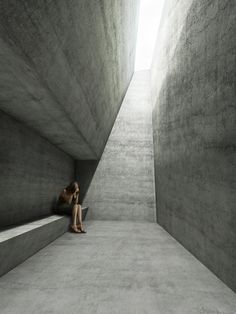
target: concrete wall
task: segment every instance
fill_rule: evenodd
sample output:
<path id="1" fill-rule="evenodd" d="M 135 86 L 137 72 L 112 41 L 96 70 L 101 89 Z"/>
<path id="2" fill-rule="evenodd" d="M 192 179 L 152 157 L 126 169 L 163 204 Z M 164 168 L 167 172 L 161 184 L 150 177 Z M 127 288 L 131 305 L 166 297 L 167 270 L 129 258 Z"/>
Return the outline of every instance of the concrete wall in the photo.
<path id="1" fill-rule="evenodd" d="M 236 169 L 236 108 L 235 104 L 236 92 L 236 43 L 235 39 L 236 27 L 236 1 L 176 0 L 167 0 L 165 8 L 157 43 L 152 69 L 152 88 L 155 166 L 157 215 L 158 223 L 180 242 L 221 279 L 236 291 L 236 183 L 235 179 Z"/>
<path id="2" fill-rule="evenodd" d="M 53 1 L 47 0 L 24 1 L 10 0 L 0 2 L 0 84 L 1 88 L 0 99 L 0 109 L 11 115 L 37 131 L 41 135 L 76 159 L 98 159 L 101 155 L 133 73 L 137 25 L 138 0 L 72 0 L 68 1 L 62 0 Z"/>
<path id="3" fill-rule="evenodd" d="M 149 83 L 149 72 L 145 71 L 135 73 L 116 120 L 104 151 L 88 190 L 84 201 L 90 208 L 87 216 L 94 219 L 111 220 L 153 221 L 155 221 L 155 215 L 154 176 L 153 153 L 152 128 L 152 122 Z"/>
<path id="4" fill-rule="evenodd" d="M 74 163 L 73 159 L 61 151 L 46 140 L 24 125 L 18 122 L 4 113 L 0 112 L 0 163 L 1 167 L 0 186 L 0 227 L 16 224 L 50 214 L 54 199 L 62 189 L 66 185 L 74 178 Z"/>
<path id="5" fill-rule="evenodd" d="M 82 204 L 93 177 L 95 173 L 97 166 L 99 162 L 98 160 L 76 160 L 75 163 L 75 178 L 76 180 L 79 184 L 80 189 L 79 198 L 79 203 Z"/>

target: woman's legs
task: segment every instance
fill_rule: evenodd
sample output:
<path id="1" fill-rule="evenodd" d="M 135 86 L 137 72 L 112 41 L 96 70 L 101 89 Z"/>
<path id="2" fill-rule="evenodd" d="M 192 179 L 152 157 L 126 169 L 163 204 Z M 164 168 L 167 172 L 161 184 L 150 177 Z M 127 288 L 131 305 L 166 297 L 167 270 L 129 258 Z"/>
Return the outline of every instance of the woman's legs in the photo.
<path id="1" fill-rule="evenodd" d="M 82 208 L 80 204 L 76 205 L 78 206 L 77 216 L 78 220 L 77 228 L 82 231 L 85 231 L 83 230 L 82 221 Z"/>
<path id="2" fill-rule="evenodd" d="M 81 233 L 81 232 L 82 231 L 78 230 L 77 225 L 78 207 L 78 206 L 76 203 L 75 205 L 66 203 L 64 204 L 59 204 L 56 209 L 56 213 L 60 215 L 67 215 L 72 216 L 72 222 L 70 227 L 74 232 Z"/>
<path id="3" fill-rule="evenodd" d="M 78 206 L 79 205 L 74 205 L 72 211 L 72 224 L 71 226 L 74 231 L 78 231 L 77 224 L 78 207 Z"/>

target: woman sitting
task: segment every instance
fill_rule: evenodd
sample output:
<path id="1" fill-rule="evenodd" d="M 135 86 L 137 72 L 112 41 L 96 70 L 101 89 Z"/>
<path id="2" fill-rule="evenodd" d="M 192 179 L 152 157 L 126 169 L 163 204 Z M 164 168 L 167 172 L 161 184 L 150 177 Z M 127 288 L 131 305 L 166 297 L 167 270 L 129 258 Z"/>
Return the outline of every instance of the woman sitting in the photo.
<path id="1" fill-rule="evenodd" d="M 75 181 L 70 183 L 67 187 L 63 189 L 59 196 L 55 210 L 56 214 L 61 214 L 72 215 L 72 222 L 71 227 L 70 225 L 72 231 L 78 233 L 87 233 L 83 230 L 82 221 L 82 209 L 80 204 L 79 203 L 79 186 L 78 182 Z"/>

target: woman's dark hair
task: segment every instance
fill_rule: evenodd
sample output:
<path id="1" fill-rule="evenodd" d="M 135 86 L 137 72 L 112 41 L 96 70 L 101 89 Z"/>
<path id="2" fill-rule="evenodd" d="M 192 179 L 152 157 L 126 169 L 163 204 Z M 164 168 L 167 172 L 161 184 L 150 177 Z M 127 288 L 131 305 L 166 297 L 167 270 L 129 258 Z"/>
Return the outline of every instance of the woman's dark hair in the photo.
<path id="1" fill-rule="evenodd" d="M 75 181 L 71 182 L 66 188 L 66 191 L 70 193 L 74 193 L 79 185 L 77 181 Z"/>

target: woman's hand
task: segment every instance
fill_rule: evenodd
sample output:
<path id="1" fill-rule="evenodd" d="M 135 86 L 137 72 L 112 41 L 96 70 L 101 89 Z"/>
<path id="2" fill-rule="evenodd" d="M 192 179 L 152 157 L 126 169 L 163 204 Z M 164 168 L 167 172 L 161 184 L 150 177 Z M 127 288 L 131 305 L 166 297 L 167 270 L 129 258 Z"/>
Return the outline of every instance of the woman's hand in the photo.
<path id="1" fill-rule="evenodd" d="M 78 205 L 79 199 L 79 193 L 77 192 L 76 194 L 76 191 L 73 195 L 73 199 L 76 205 L 77 203 Z"/>

